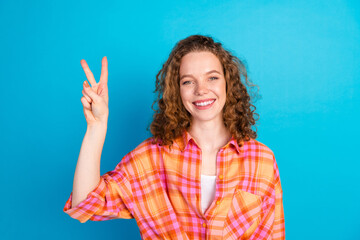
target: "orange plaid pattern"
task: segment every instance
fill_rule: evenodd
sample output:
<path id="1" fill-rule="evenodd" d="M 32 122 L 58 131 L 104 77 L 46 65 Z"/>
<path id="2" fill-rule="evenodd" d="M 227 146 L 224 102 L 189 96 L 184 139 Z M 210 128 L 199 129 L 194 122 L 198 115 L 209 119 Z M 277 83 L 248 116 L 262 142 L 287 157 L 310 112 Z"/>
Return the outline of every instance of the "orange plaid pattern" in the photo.
<path id="1" fill-rule="evenodd" d="M 216 196 L 214 200 L 204 214 L 201 210 L 201 150 L 186 130 L 184 135 L 175 140 L 171 148 L 157 144 L 151 144 L 151 139 L 147 139 L 136 148 L 125 156 L 115 169 L 103 175 L 97 187 L 77 206 L 72 208 L 71 203 L 72 193 L 65 204 L 64 211 L 72 217 L 83 223 L 88 220 L 99 221 L 120 218 L 135 218 L 139 227 L 142 239 L 274 239 L 285 239 L 285 228 L 282 198 L 282 191 L 278 167 L 272 151 L 263 144 L 253 139 L 244 143 L 240 148 L 233 137 L 218 153 L 217 160 Z"/>

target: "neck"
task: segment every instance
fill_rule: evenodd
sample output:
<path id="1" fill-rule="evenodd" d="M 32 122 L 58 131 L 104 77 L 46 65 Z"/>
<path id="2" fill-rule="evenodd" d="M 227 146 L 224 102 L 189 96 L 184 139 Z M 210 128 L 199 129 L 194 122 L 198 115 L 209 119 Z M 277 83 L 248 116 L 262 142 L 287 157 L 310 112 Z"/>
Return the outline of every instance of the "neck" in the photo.
<path id="1" fill-rule="evenodd" d="M 228 129 L 226 128 L 222 119 L 217 121 L 201 122 L 192 122 L 190 127 L 189 132 L 201 149 L 207 151 L 218 151 L 222 147 L 227 144 L 227 142 L 231 139 L 231 135 Z"/>

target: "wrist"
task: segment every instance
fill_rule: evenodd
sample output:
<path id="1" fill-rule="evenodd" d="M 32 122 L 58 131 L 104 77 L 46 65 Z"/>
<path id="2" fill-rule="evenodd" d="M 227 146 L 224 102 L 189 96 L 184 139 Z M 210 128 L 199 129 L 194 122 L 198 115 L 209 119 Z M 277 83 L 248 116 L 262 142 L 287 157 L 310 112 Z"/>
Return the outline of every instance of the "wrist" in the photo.
<path id="1" fill-rule="evenodd" d="M 107 122 L 99 122 L 95 123 L 89 124 L 87 126 L 87 130 L 90 131 L 106 131 L 107 129 Z"/>

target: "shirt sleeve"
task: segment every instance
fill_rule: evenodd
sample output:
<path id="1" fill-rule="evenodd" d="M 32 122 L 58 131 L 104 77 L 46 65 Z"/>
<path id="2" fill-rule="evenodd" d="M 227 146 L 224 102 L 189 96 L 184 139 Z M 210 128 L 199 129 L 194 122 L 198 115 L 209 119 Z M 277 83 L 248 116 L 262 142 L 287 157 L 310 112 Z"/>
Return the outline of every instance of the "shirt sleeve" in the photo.
<path id="1" fill-rule="evenodd" d="M 285 223 L 284 219 L 283 198 L 283 194 L 281 185 L 279 172 L 277 164 L 275 158 L 274 159 L 274 171 L 275 191 L 275 195 L 276 193 L 275 200 L 275 214 L 274 223 L 272 231 L 272 239 L 275 240 L 284 240 L 285 238 Z"/>
<path id="2" fill-rule="evenodd" d="M 79 220 L 82 224 L 88 220 L 97 221 L 112 220 L 110 219 L 124 218 L 129 219 L 134 218 L 131 212 L 132 210 L 132 192 L 130 183 L 125 173 L 121 169 L 121 163 L 119 163 L 115 170 L 109 172 L 100 177 L 99 183 L 94 190 L 90 192 L 84 200 L 74 207 L 71 206 L 72 200 L 72 192 L 66 203 L 63 211 L 73 218 Z"/>

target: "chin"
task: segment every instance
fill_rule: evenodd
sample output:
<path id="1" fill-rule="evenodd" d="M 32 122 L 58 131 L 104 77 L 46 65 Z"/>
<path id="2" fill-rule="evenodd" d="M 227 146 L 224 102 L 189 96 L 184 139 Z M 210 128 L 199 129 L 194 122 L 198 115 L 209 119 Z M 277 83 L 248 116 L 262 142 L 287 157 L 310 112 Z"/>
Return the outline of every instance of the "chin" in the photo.
<path id="1" fill-rule="evenodd" d="M 209 116 L 211 115 L 204 116 L 194 115 L 196 116 L 192 116 L 192 121 L 205 122 L 216 121 L 218 117 L 219 116 Z"/>

